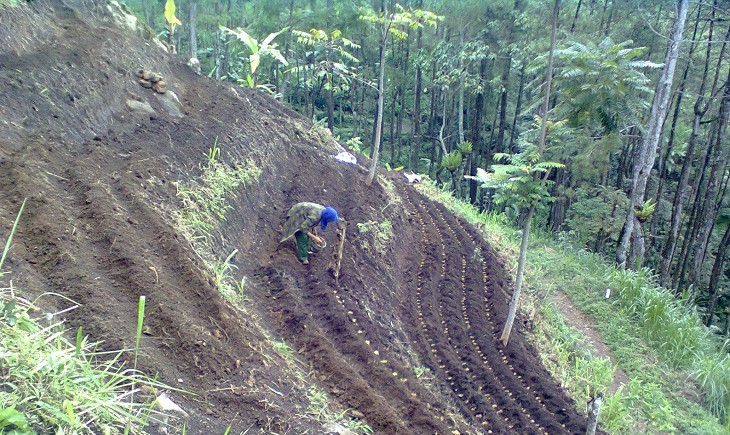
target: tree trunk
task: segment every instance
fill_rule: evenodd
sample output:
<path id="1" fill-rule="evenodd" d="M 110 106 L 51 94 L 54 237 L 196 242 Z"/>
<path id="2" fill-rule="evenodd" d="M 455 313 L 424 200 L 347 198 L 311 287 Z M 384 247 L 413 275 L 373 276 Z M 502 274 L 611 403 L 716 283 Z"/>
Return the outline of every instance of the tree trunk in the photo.
<path id="1" fill-rule="evenodd" d="M 581 8 L 582 0 L 579 0 L 577 5 L 576 10 L 571 27 L 570 32 L 571 35 L 573 35 L 578 17 L 579 17 L 580 10 Z"/>
<path id="2" fill-rule="evenodd" d="M 500 337 L 502 345 L 507 347 L 518 308 L 524 271 L 526 260 L 526 255 L 532 219 L 535 213 L 536 205 L 531 205 L 528 210 L 522 229 L 522 238 L 518 262 L 517 276 L 506 322 Z M 550 50 L 549 50 L 545 92 L 542 110 L 542 121 L 538 149 L 538 154 L 542 158 L 546 143 L 547 123 L 553 71 L 553 65 L 560 4 L 560 0 L 555 0 L 552 17 L 552 24 Z"/>
<path id="3" fill-rule="evenodd" d="M 667 284 L 670 268 L 675 252 L 680 223 L 682 218 L 685 196 L 689 181 L 695 147 L 698 141 L 702 119 L 709 106 L 704 103 L 706 86 L 712 49 L 712 44 L 707 43 L 704 70 L 697 98 L 695 102 L 692 129 L 688 143 L 686 153 L 673 203 L 671 218 L 670 229 L 667 234 L 662 254 L 662 260 L 659 277 L 660 283 Z M 699 28 L 701 7 L 699 7 L 696 18 L 695 29 Z M 711 42 L 714 25 L 714 19 L 710 24 L 709 42 Z M 684 75 L 688 71 L 690 62 L 689 60 Z"/>
<path id="4" fill-rule="evenodd" d="M 629 164 L 630 160 L 629 156 L 633 156 L 634 145 L 635 139 L 631 137 L 626 141 L 626 145 L 622 147 L 622 151 L 619 157 L 617 172 L 617 177 L 615 185 L 616 189 L 623 189 L 624 179 L 625 176 L 628 172 Z M 632 127 L 630 130 L 630 136 L 635 136 L 636 128 Z"/>
<path id="5" fill-rule="evenodd" d="M 399 167 L 403 164 L 401 159 L 403 150 L 403 136 L 402 131 L 405 108 L 405 89 L 400 87 L 399 94 L 400 99 L 399 102 L 399 109 L 397 114 L 396 129 L 397 151 L 396 163 Z"/>
<path id="6" fill-rule="evenodd" d="M 704 160 L 705 164 L 699 169 L 699 179 L 693 187 L 692 192 L 689 197 L 694 199 L 694 203 L 689 216 L 682 242 L 682 246 L 679 252 L 680 262 L 677 266 L 672 282 L 672 288 L 679 289 L 684 283 L 684 279 L 689 261 L 690 257 L 690 247 L 694 245 L 694 240 L 699 229 L 699 213 L 701 200 L 697 192 L 701 190 L 706 170 L 708 163 L 709 155 Z"/>
<path id="7" fill-rule="evenodd" d="M 389 163 L 392 168 L 395 162 L 395 122 L 396 118 L 395 113 L 395 109 L 396 103 L 398 99 L 397 90 L 396 91 L 396 95 L 393 95 L 391 102 L 389 129 L 390 153 L 390 158 Z"/>
<path id="8" fill-rule="evenodd" d="M 519 86 L 516 105 L 514 115 L 511 131 L 509 147 L 507 152 L 511 153 L 515 152 L 514 145 L 516 138 L 519 134 L 517 130 L 517 124 L 522 108 L 522 103 L 524 90 L 525 78 L 525 73 L 526 63 L 523 60 L 519 75 Z"/>
<path id="9" fill-rule="evenodd" d="M 198 58 L 197 53 L 198 53 L 197 30 L 197 0 L 192 0 L 190 7 L 190 19 L 189 17 L 190 25 L 190 54 L 192 58 Z"/>
<path id="10" fill-rule="evenodd" d="M 473 145 L 470 172 L 470 176 L 476 176 L 478 165 L 478 159 L 480 154 L 480 150 L 483 146 L 481 136 L 483 116 L 484 106 L 484 86 L 486 82 L 487 60 L 485 56 L 480 63 L 480 82 L 482 85 L 476 95 L 475 102 L 475 110 L 473 119 L 472 134 L 472 141 Z M 476 180 L 470 179 L 470 184 L 469 197 L 472 204 L 476 203 L 476 196 L 478 184 Z"/>
<path id="11" fill-rule="evenodd" d="M 507 346 L 518 308 L 521 291 L 522 283 L 526 261 L 526 254 L 531 223 L 533 217 L 535 212 L 535 206 L 530 206 L 522 228 L 522 237 L 518 262 L 517 277 L 516 275 L 515 286 L 509 308 L 508 316 L 506 320 L 505 325 L 501 334 L 500 339 L 503 346 Z"/>
<path id="12" fill-rule="evenodd" d="M 448 99 L 446 90 L 444 89 L 442 93 L 443 94 L 442 98 L 443 100 L 442 111 L 441 124 L 439 132 L 439 141 L 442 151 L 442 152 L 445 157 L 448 152 L 445 141 L 444 132 L 446 128 L 447 118 L 447 103 Z"/>
<path id="13" fill-rule="evenodd" d="M 499 124 L 497 138 L 495 146 L 495 152 L 505 152 L 504 145 L 504 139 L 506 127 L 506 118 L 508 99 L 508 95 L 509 75 L 511 67 L 511 57 L 508 57 L 505 62 L 503 73 L 501 79 L 502 90 L 501 95 L 499 117 Z"/>
<path id="14" fill-rule="evenodd" d="M 223 67 L 223 56 L 222 37 L 222 33 L 220 29 L 215 30 L 215 43 L 214 47 L 215 65 L 215 80 L 221 80 Z"/>
<path id="15" fill-rule="evenodd" d="M 705 325 L 709 327 L 712 325 L 713 319 L 713 314 L 717 300 L 719 284 L 719 279 L 723 271 L 727 249 L 730 244 L 730 226 L 729 224 L 718 247 L 718 251 L 716 255 L 712 270 L 708 287 L 708 299 L 707 312 L 705 320 Z"/>
<path id="16" fill-rule="evenodd" d="M 603 33 L 603 28 L 606 21 L 606 14 L 609 0 L 604 0 L 603 9 L 603 11 L 601 15 L 601 19 L 599 27 L 599 32 Z"/>
<path id="17" fill-rule="evenodd" d="M 371 164 L 366 182 L 369 187 L 375 176 L 378 162 L 379 150 L 382 133 L 385 91 L 385 59 L 388 30 L 384 22 L 381 28 L 381 40 L 379 66 L 378 93 L 375 127 L 375 136 L 373 142 L 373 151 Z M 383 16 L 387 17 L 387 9 L 384 2 L 382 7 L 383 9 Z"/>
<path id="18" fill-rule="evenodd" d="M 408 74 L 410 47 L 410 28 L 408 32 L 409 36 L 405 41 L 401 40 L 401 46 L 402 58 L 401 62 L 402 68 L 403 80 L 399 82 L 398 87 L 399 102 L 398 103 L 399 108 L 397 113 L 396 128 L 397 152 L 396 162 L 398 166 L 402 165 L 403 139 L 402 131 L 406 100 L 405 96 L 406 92 L 406 86 Z M 404 164 L 408 165 L 408 159 Z"/>
<path id="19" fill-rule="evenodd" d="M 657 233 L 658 223 L 660 214 L 658 209 L 664 192 L 664 183 L 669 174 L 666 161 L 670 158 L 673 147 L 677 123 L 679 116 L 690 62 L 688 61 L 683 73 L 682 79 L 676 91 L 676 97 L 673 117 L 669 134 L 669 138 L 667 142 L 666 150 L 663 155 L 659 153 L 658 171 L 659 177 L 656 196 L 657 200 L 657 211 L 653 214 L 649 232 L 654 237 Z M 647 253 L 649 252 L 653 243 L 651 238 L 646 249 Z M 689 52 L 688 58 L 691 58 L 694 44 L 692 42 Z"/>
<path id="20" fill-rule="evenodd" d="M 412 172 L 418 172 L 418 167 L 420 158 L 421 146 L 421 106 L 422 84 L 422 68 L 420 62 L 420 56 L 422 49 L 422 28 L 417 29 L 417 50 L 418 54 L 416 63 L 414 97 L 413 124 L 413 132 L 411 145 L 410 168 Z M 416 4 L 417 8 L 422 4 L 422 0 L 419 0 Z"/>
<path id="21" fill-rule="evenodd" d="M 589 407 L 588 414 L 589 420 L 586 432 L 586 435 L 595 435 L 597 427 L 598 421 L 599 412 L 602 405 L 603 399 L 603 394 L 599 393 L 596 397 L 592 398 L 589 403 Z"/>
<path id="22" fill-rule="evenodd" d="M 437 91 L 435 87 L 432 87 L 430 94 L 431 94 L 429 110 L 430 112 L 428 125 L 430 130 L 428 132 L 431 139 L 432 146 L 428 173 L 432 175 L 435 164 L 436 154 L 434 148 L 436 145 L 435 133 L 437 117 L 436 111 L 437 97 Z M 437 71 L 436 61 L 432 59 L 431 66 L 431 83 L 434 83 L 436 78 L 436 69 Z"/>
<path id="23" fill-rule="evenodd" d="M 677 15 L 670 39 L 661 76 L 657 84 L 647 127 L 633 167 L 632 188 L 629 197 L 629 206 L 621 240 L 617 250 L 616 260 L 620 267 L 625 267 L 627 261 L 632 267 L 641 266 L 635 262 L 644 258 L 633 257 L 638 253 L 643 253 L 643 239 L 639 238 L 639 226 L 641 225 L 636 216 L 635 210 L 641 207 L 644 202 L 647 181 L 654 163 L 662 126 L 665 118 L 680 45 L 686 19 L 688 6 L 688 0 L 678 0 L 677 9 Z M 639 249 L 632 250 L 629 258 L 625 257 L 629 241 L 633 235 L 635 242 L 640 244 Z"/>
<path id="24" fill-rule="evenodd" d="M 333 90 L 334 86 L 333 79 L 334 73 L 331 64 L 332 58 L 331 48 L 327 48 L 327 80 L 329 81 L 329 85 L 325 90 L 326 94 L 327 126 L 330 132 L 334 132 L 334 103 Z M 332 33 L 332 14 L 326 14 L 325 25 L 325 30 L 330 36 Z M 333 11 L 334 5 L 333 0 L 326 0 L 326 9 L 329 11 Z"/>
<path id="25" fill-rule="evenodd" d="M 727 150 L 723 146 L 723 140 L 725 135 L 730 107 L 730 70 L 728 70 L 728 77 L 718 116 L 713 154 L 712 164 L 706 192 L 703 196 L 704 200 L 700 221 L 701 225 L 693 252 L 693 263 L 690 272 L 690 284 L 699 285 L 702 268 L 710 235 L 713 228 L 719 207 L 716 206 L 717 187 L 721 184 L 721 178 L 724 174 L 728 158 Z"/>
<path id="26" fill-rule="evenodd" d="M 462 57 L 459 55 L 458 64 L 459 77 L 458 112 L 458 131 L 459 143 L 461 144 L 465 142 L 464 125 L 464 103 L 465 83 L 464 81 L 466 73 Z M 465 28 L 460 33 L 460 46 L 463 51 L 464 45 L 464 36 Z"/>
<path id="27" fill-rule="evenodd" d="M 608 17 L 606 21 L 606 27 L 604 32 L 604 36 L 607 37 L 609 36 L 611 26 L 612 22 L 613 14 L 615 7 L 615 1 L 612 1 L 611 4 Z"/>

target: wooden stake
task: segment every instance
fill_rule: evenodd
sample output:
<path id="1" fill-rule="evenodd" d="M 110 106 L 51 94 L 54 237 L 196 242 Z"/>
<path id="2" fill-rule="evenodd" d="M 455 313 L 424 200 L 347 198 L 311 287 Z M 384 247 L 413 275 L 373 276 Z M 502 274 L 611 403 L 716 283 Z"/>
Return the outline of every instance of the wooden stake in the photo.
<path id="1" fill-rule="evenodd" d="M 603 393 L 599 392 L 596 397 L 592 398 L 588 403 L 588 411 L 589 421 L 586 432 L 586 435 L 594 435 L 596 432 L 599 412 L 603 401 Z"/>
<path id="2" fill-rule="evenodd" d="M 333 275 L 335 279 L 336 284 L 339 285 L 339 274 L 341 266 L 342 256 L 344 246 L 347 223 L 343 218 L 338 221 L 337 237 L 338 241 L 335 248 L 333 253 L 332 260 L 329 266 L 329 270 Z"/>

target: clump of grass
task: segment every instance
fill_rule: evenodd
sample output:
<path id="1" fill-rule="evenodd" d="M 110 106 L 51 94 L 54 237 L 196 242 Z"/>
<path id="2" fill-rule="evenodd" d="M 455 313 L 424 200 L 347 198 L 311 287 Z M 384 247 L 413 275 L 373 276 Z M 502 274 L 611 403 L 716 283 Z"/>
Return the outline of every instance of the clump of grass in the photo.
<path id="1" fill-rule="evenodd" d="M 386 193 L 388 200 L 388 202 L 381 212 L 385 212 L 386 209 L 390 208 L 394 208 L 398 209 L 402 207 L 402 198 L 396 193 L 395 188 L 395 184 L 390 180 L 383 175 L 381 173 L 378 178 Z"/>
<path id="2" fill-rule="evenodd" d="M 291 346 L 287 343 L 283 341 L 278 341 L 274 343 L 273 347 L 276 352 L 286 360 L 290 360 L 294 358 L 293 350 Z"/>
<path id="3" fill-rule="evenodd" d="M 174 214 L 181 230 L 188 240 L 205 242 L 219 221 L 225 221 L 227 212 L 231 207 L 226 201 L 226 197 L 241 185 L 245 186 L 258 180 L 262 170 L 260 166 L 252 160 L 248 160 L 242 165 L 236 164 L 232 166 L 221 162 L 220 151 L 216 141 L 206 156 L 206 166 L 202 168 L 200 179 L 177 183 L 177 194 L 181 201 L 181 207 Z"/>
<path id="4" fill-rule="evenodd" d="M 248 301 L 245 291 L 246 276 L 239 281 L 233 278 L 232 273 L 238 267 L 231 262 L 238 250 L 236 249 L 229 254 L 227 258 L 222 261 L 216 260 L 212 264 L 208 264 L 208 268 L 212 271 L 215 284 L 222 296 L 228 301 L 237 306 L 239 306 Z"/>
<path id="5" fill-rule="evenodd" d="M 353 432 L 361 434 L 374 434 L 373 429 L 366 423 L 359 419 L 349 416 L 351 409 L 346 409 L 337 413 L 330 408 L 330 397 L 325 391 L 318 387 L 313 385 L 308 388 L 307 395 L 309 403 L 307 412 L 322 423 L 332 422 L 342 424 L 348 429 Z"/>
<path id="6" fill-rule="evenodd" d="M 364 250 L 384 254 L 394 236 L 392 224 L 389 220 L 384 220 L 380 222 L 370 221 L 362 223 L 357 223 L 358 230 L 361 235 L 368 234 L 372 235 L 371 239 L 365 238 L 360 238 L 360 241 Z"/>

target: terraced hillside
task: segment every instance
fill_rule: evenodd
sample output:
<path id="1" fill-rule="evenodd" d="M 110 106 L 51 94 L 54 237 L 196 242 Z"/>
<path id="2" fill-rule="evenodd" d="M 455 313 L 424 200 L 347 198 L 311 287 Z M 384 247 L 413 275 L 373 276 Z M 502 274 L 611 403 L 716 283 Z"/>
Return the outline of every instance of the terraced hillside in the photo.
<path id="1" fill-rule="evenodd" d="M 9 229 L 22 199 L 29 198 L 9 261 L 15 286 L 30 297 L 46 293 L 40 300 L 47 311 L 79 306 L 64 315 L 110 349 L 129 348 L 133 342 L 138 296 L 147 296 L 147 313 L 139 367 L 166 382 L 196 394 L 173 396 L 190 414 L 187 434 L 223 433 L 230 423 L 236 433 L 324 433 L 322 418 L 311 411 L 311 388 L 327 392 L 330 407 L 365 422 L 378 434 L 490 433 L 553 434 L 582 432 L 587 422 L 540 364 L 538 356 L 518 332 L 505 349 L 496 340 L 508 307 L 510 283 L 498 254 L 470 226 L 420 194 L 395 172 L 366 187 L 363 158 L 356 166 L 332 159 L 342 149 L 328 134 L 264 94 L 197 76 L 180 60 L 119 25 L 101 3 L 36 1 L 12 11 L 0 11 L 0 88 L 0 152 L 0 229 Z M 261 174 L 230 193 L 226 219 L 211 233 L 208 245 L 193 245 L 181 235 L 173 214 L 180 207 L 179 186 L 200 180 L 206 153 L 215 143 L 221 149 L 221 160 L 232 169 L 256 168 Z M 290 205 L 305 200 L 334 205 L 349 223 L 339 280 L 327 270 L 335 231 L 325 233 L 330 246 L 304 267 L 296 260 L 290 243 L 279 245 L 279 228 Z M 242 309 L 235 309 L 220 296 L 202 259 L 223 259 L 236 249 L 234 279 L 245 283 Z M 135 73 L 141 67 L 162 73 L 170 91 L 161 95 L 139 85 Z M 288 358 L 273 350 L 273 343 L 285 343 L 293 350 Z"/>

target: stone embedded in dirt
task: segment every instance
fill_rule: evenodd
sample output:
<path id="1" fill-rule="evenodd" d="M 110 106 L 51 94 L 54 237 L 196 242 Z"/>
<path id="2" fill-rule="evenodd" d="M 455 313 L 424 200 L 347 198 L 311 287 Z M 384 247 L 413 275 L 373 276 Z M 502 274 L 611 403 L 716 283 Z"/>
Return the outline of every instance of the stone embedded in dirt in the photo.
<path id="1" fill-rule="evenodd" d="M 164 110 L 171 116 L 177 118 L 181 118 L 184 116 L 183 107 L 178 98 L 176 94 L 172 91 L 168 91 L 163 94 L 158 94 L 158 100 L 161 104 Z"/>
<path id="2" fill-rule="evenodd" d="M 154 91 L 160 94 L 164 94 L 166 91 L 166 84 L 164 81 L 160 80 L 158 81 L 153 83 L 152 88 Z"/>
<path id="3" fill-rule="evenodd" d="M 134 100 L 126 100 L 125 105 L 133 112 L 147 115 L 151 115 L 155 113 L 155 110 L 151 107 L 149 103 L 145 102 L 142 102 Z"/>

